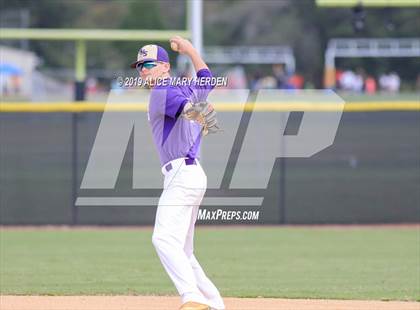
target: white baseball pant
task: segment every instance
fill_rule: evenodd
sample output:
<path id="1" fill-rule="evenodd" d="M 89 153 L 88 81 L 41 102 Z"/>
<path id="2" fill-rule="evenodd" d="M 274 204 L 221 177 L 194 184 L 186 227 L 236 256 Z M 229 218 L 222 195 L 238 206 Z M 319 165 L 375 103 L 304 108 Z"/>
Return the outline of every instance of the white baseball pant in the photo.
<path id="1" fill-rule="evenodd" d="M 157 210 L 152 240 L 162 264 L 179 292 L 183 303 L 190 301 L 206 304 L 216 309 L 225 309 L 223 301 L 218 290 L 204 272 L 193 253 L 193 246 L 194 228 L 198 213 L 199 206 L 203 198 L 207 185 L 207 178 L 199 162 L 195 160 L 197 164 L 186 165 L 184 157 L 169 162 L 172 168 L 168 171 L 162 166 L 162 172 L 164 176 L 164 189 L 160 198 Z"/>

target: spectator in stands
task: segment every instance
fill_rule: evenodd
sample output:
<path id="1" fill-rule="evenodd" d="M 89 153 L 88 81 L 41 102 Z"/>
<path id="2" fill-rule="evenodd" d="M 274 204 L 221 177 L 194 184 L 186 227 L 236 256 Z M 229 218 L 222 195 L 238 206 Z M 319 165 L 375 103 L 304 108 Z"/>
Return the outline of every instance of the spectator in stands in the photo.
<path id="1" fill-rule="evenodd" d="M 348 91 L 353 91 L 356 78 L 356 77 L 353 71 L 349 70 L 345 70 L 341 75 L 339 83 L 341 89 Z"/>
<path id="2" fill-rule="evenodd" d="M 236 66 L 232 68 L 231 68 L 223 74 L 226 76 L 228 82 L 227 83 L 227 88 L 236 89 L 242 89 L 246 88 L 247 84 L 246 75 L 243 67 L 241 66 Z"/>
<path id="3" fill-rule="evenodd" d="M 365 73 L 363 69 L 361 68 L 357 68 L 354 77 L 353 85 L 352 90 L 356 92 L 363 92 L 364 88 L 364 79 Z"/>
<path id="4" fill-rule="evenodd" d="M 266 76 L 258 81 L 258 88 L 263 89 L 274 89 L 278 88 L 278 86 L 276 78 L 272 76 Z"/>
<path id="5" fill-rule="evenodd" d="M 89 77 L 86 81 L 86 92 L 88 95 L 93 94 L 95 94 L 98 90 L 98 82 L 96 78 L 94 77 Z"/>
<path id="6" fill-rule="evenodd" d="M 21 88 L 22 80 L 21 76 L 16 74 L 11 76 L 11 88 L 13 92 L 14 95 L 19 95 L 21 92 Z"/>
<path id="7" fill-rule="evenodd" d="M 259 89 L 259 80 L 261 79 L 262 75 L 260 71 L 257 71 L 253 73 L 250 80 L 250 89 L 251 91 L 255 91 Z"/>
<path id="8" fill-rule="evenodd" d="M 340 82 L 341 79 L 343 74 L 343 70 L 339 69 L 336 69 L 335 74 L 335 82 L 338 88 L 340 88 L 341 87 Z"/>
<path id="9" fill-rule="evenodd" d="M 376 80 L 371 76 L 367 76 L 367 78 L 365 80 L 365 92 L 369 94 L 375 94 L 377 89 Z"/>
<path id="10" fill-rule="evenodd" d="M 292 86 L 295 89 L 302 89 L 304 85 L 304 78 L 303 76 L 298 74 L 293 74 L 288 81 L 288 84 Z"/>
<path id="11" fill-rule="evenodd" d="M 384 73 L 379 76 L 379 85 L 381 90 L 386 91 L 388 87 L 388 75 Z"/>
<path id="12" fill-rule="evenodd" d="M 288 88 L 287 85 L 288 78 L 284 68 L 284 65 L 282 64 L 273 64 L 272 68 L 273 74 L 274 77 L 276 81 L 276 85 L 278 89 L 284 89 Z"/>
<path id="13" fill-rule="evenodd" d="M 397 73 L 393 72 L 388 73 L 390 74 L 382 74 L 379 79 L 379 83 L 381 90 L 388 92 L 399 92 L 400 86 L 400 78 Z"/>
<path id="14" fill-rule="evenodd" d="M 396 72 L 391 72 L 389 75 L 389 91 L 394 93 L 399 92 L 400 88 L 400 82 L 401 84 L 400 78 Z"/>
<path id="15" fill-rule="evenodd" d="M 336 76 L 339 78 L 338 84 L 340 88 L 346 91 L 357 92 L 363 92 L 365 88 L 365 71 L 361 68 L 357 68 L 355 73 L 351 70 L 347 70 Z"/>

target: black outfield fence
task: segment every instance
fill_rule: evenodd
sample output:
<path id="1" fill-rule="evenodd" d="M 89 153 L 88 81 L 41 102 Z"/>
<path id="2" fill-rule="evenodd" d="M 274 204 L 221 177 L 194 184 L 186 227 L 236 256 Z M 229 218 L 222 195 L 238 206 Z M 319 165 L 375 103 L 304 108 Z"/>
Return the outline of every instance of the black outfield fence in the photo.
<path id="1" fill-rule="evenodd" d="M 245 210 L 260 210 L 260 217 L 257 224 L 380 223 L 420 222 L 420 111 L 390 111 L 386 112 L 344 112 L 334 144 L 311 158 L 276 159 L 267 189 L 259 192 L 264 198 L 262 206 L 248 206 Z M 133 137 L 129 143 L 115 189 L 107 190 L 78 190 L 96 136 L 102 113 L 96 112 L 76 113 L 0 113 L 0 224 L 103 224 L 116 225 L 149 224 L 153 223 L 156 205 L 144 206 L 74 206 L 75 195 L 136 197 L 145 193 L 132 187 Z M 212 206 L 205 209 L 244 210 L 241 206 Z M 147 173 L 153 174 L 153 178 L 161 176 L 159 169 L 151 169 Z M 152 188 L 148 193 L 158 197 L 161 190 Z M 215 168 L 207 165 L 204 157 L 203 165 L 207 172 Z M 217 190 L 208 189 L 208 195 L 217 194 Z M 225 130 L 229 130 L 229 125 L 225 124 Z M 264 126 L 271 126 L 268 121 Z"/>

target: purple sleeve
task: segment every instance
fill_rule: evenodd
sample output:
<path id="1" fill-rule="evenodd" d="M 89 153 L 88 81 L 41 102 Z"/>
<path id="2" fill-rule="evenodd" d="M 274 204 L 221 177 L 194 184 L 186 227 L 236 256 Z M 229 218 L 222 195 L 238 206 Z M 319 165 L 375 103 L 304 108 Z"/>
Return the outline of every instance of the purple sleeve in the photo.
<path id="1" fill-rule="evenodd" d="M 166 115 L 172 118 L 176 118 L 179 116 L 188 100 L 183 94 L 179 90 L 179 89 L 171 87 L 167 89 L 166 100 L 165 115 Z"/>
<path id="2" fill-rule="evenodd" d="M 197 72 L 197 82 L 192 88 L 192 101 L 194 102 L 198 102 L 207 100 L 208 95 L 213 88 L 214 88 L 214 84 L 212 84 L 210 80 L 209 82 L 208 80 L 213 77 L 211 71 L 208 69 L 202 69 Z"/>
<path id="3" fill-rule="evenodd" d="M 205 83 L 206 81 L 198 85 L 196 84 L 192 86 L 192 93 L 189 98 L 183 94 L 178 87 L 170 87 L 167 89 L 166 102 L 165 115 L 166 115 L 172 118 L 177 118 L 181 113 L 185 105 L 188 101 L 197 102 L 201 101 L 206 100 L 209 93 L 214 87 L 211 82 Z M 202 69 L 197 72 L 197 79 L 208 78 L 212 78 L 212 72 L 208 69 Z"/>
<path id="4" fill-rule="evenodd" d="M 168 116 L 172 118 L 176 118 L 181 113 L 184 106 L 188 100 L 177 88 L 169 87 L 158 87 L 153 88 L 150 98 L 149 113 L 151 115 L 164 115 Z"/>
<path id="5" fill-rule="evenodd" d="M 208 69 L 202 69 L 198 71 L 196 75 L 197 75 L 197 79 L 201 80 L 202 78 L 204 82 L 206 78 L 211 78 L 213 77 L 211 71 Z M 196 85 L 196 88 L 211 89 L 215 88 L 213 87 L 215 86 L 210 83 L 205 83 L 200 83 L 200 85 Z"/>
<path id="6" fill-rule="evenodd" d="M 212 77 L 212 74 L 210 70 L 208 69 L 202 69 L 198 71 L 196 75 L 197 75 L 198 78 L 205 77 Z"/>

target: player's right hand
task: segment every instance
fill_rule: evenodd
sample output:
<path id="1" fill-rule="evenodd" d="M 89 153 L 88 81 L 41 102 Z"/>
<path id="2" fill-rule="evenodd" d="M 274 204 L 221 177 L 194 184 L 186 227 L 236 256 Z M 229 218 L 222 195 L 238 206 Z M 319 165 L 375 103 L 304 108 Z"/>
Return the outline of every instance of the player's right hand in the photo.
<path id="1" fill-rule="evenodd" d="M 186 54 L 188 55 L 195 50 L 192 44 L 189 40 L 185 39 L 180 36 L 175 36 L 170 39 L 171 46 L 173 44 L 175 44 L 177 47 L 177 51 L 181 54 Z"/>

